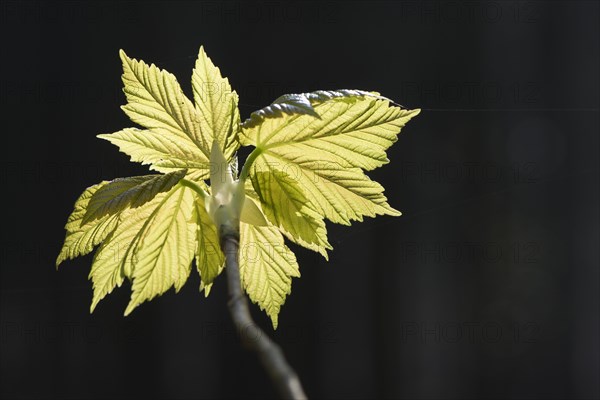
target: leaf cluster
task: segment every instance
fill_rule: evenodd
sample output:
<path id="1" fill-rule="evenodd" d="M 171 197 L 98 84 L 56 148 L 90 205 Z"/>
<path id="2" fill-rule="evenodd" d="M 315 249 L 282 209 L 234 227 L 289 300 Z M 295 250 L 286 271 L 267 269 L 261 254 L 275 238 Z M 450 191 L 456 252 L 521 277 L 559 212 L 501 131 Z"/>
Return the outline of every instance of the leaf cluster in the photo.
<path id="1" fill-rule="evenodd" d="M 114 144 L 133 161 L 148 165 L 156 174 L 103 181 L 86 189 L 77 200 L 65 227 L 67 235 L 56 263 L 89 253 L 97 246 L 89 276 L 93 284 L 92 312 L 102 298 L 126 280 L 132 282 L 132 294 L 124 315 L 129 314 L 140 304 L 166 292 L 172 287 L 177 291 L 185 284 L 194 264 L 201 277 L 201 288 L 207 296 L 214 281 L 224 268 L 224 256 L 219 245 L 220 238 L 228 228 L 240 236 L 239 264 L 242 284 L 250 299 L 268 314 L 276 328 L 280 309 L 291 290 L 291 279 L 300 275 L 296 257 L 286 244 L 284 238 L 321 254 L 326 258 L 332 247 L 328 241 L 325 220 L 345 225 L 378 215 L 397 216 L 401 214 L 389 205 L 380 184 L 371 180 L 365 172 L 389 163 L 385 152 L 396 140 L 401 128 L 420 111 L 403 109 L 378 93 L 355 90 L 320 91 L 309 93 L 284 95 L 242 122 L 238 108 L 238 96 L 201 47 L 192 75 L 193 101 L 186 97 L 175 77 L 166 71 L 129 57 L 121 50 L 124 90 L 127 100 L 122 109 L 137 126 L 98 136 Z M 236 155 L 240 146 L 252 146 L 252 150 L 239 174 Z"/>

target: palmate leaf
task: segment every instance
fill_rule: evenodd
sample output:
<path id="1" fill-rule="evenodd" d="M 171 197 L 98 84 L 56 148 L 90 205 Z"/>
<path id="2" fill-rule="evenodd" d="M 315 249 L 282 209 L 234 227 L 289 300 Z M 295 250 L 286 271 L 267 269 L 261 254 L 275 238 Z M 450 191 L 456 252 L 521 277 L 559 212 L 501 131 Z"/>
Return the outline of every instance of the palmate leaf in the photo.
<path id="1" fill-rule="evenodd" d="M 123 76 L 124 90 L 128 103 L 122 107 L 131 120 L 148 129 L 129 128 L 110 134 L 102 134 L 98 136 L 115 144 L 134 161 L 150 164 L 152 169 L 162 172 L 168 172 L 180 169 L 196 169 L 202 171 L 202 179 L 209 176 L 209 165 L 210 147 L 215 139 L 224 148 L 226 156 L 231 157 L 239 146 L 237 139 L 240 120 L 237 105 L 237 94 L 231 90 L 227 79 L 221 77 L 219 71 L 201 49 L 192 80 L 194 89 L 195 105 L 184 95 L 175 77 L 171 74 L 152 65 L 130 58 L 122 51 L 120 53 L 123 65 Z"/>
<path id="2" fill-rule="evenodd" d="M 167 71 L 161 70 L 153 64 L 149 66 L 144 62 L 129 58 L 122 49 L 120 53 L 123 66 L 123 73 L 122 78 L 124 85 L 124 90 L 129 104 L 122 106 L 122 108 L 132 121 L 158 133 L 171 134 L 184 140 L 194 143 L 204 154 L 204 161 L 208 161 L 208 151 L 213 139 L 208 132 L 201 132 L 199 124 L 200 116 L 192 103 L 183 93 L 175 77 Z"/>
<path id="3" fill-rule="evenodd" d="M 92 220 L 106 214 L 114 214 L 131 207 L 138 207 L 161 192 L 168 190 L 185 175 L 184 169 L 188 170 L 188 178 L 198 183 L 207 178 L 210 172 L 209 153 L 210 145 L 215 141 L 224 149 L 229 160 L 240 145 L 237 139 L 240 121 L 236 94 L 201 48 L 192 79 L 195 106 L 186 98 L 173 75 L 155 66 L 130 58 L 122 51 L 124 89 L 129 103 L 122 108 L 130 118 L 147 129 L 128 128 L 118 132 L 98 136 L 115 144 L 135 161 L 150 164 L 150 168 L 168 174 L 163 177 L 153 176 L 127 178 L 114 181 L 89 204 L 86 220 Z M 178 231 L 160 230 L 158 221 L 169 217 L 171 200 L 154 207 L 154 199 L 150 205 L 152 212 L 146 216 L 141 206 L 134 218 L 122 222 L 123 229 L 117 229 L 115 240 L 120 238 L 119 263 L 97 261 L 91 277 L 98 289 L 93 305 L 127 275 L 134 281 L 132 300 L 126 311 L 127 314 L 140 302 L 163 292 L 172 284 L 178 289 L 188 276 L 190 263 L 170 263 L 180 268 L 169 271 L 173 281 L 164 278 L 164 271 L 159 271 L 175 242 L 181 247 L 182 238 L 170 239 Z M 207 295 L 212 281 L 223 268 L 223 257 L 206 211 L 196 206 L 200 202 L 195 195 L 189 218 L 194 230 L 193 240 L 194 248 L 184 252 L 185 260 L 191 254 L 196 254 L 196 262 L 201 276 L 203 289 Z M 101 256 L 115 250 L 109 239 L 97 253 Z M 158 232 L 158 241 L 148 239 L 151 232 Z M 175 219 L 172 226 L 183 226 L 181 220 Z M 216 245 L 217 252 L 208 249 L 209 244 Z M 185 215 L 179 208 L 179 215 Z M 103 261 L 110 257 L 100 257 Z"/>
<path id="4" fill-rule="evenodd" d="M 264 165 L 274 175 L 279 171 L 285 171 L 303 192 L 313 210 L 336 223 L 349 224 L 351 220 L 362 220 L 362 216 L 374 216 L 378 214 L 401 215 L 389 206 L 383 192 L 383 187 L 366 176 L 362 170 L 371 170 L 388 162 L 385 151 L 396 141 L 401 128 L 421 110 L 406 110 L 391 105 L 388 100 L 377 95 L 359 91 L 337 91 L 300 95 L 308 100 L 318 117 L 306 112 L 299 112 L 281 115 L 275 119 L 272 111 L 255 112 L 244 124 L 240 139 L 243 145 L 252 145 L 258 147 L 260 153 L 255 162 Z M 294 201 L 289 199 L 288 204 Z"/>
<path id="5" fill-rule="evenodd" d="M 131 300 L 124 314 L 129 314 L 141 303 L 165 292 L 172 287 L 177 291 L 182 287 L 189 275 L 194 254 L 203 280 L 203 286 L 208 292 L 211 282 L 204 284 L 207 280 L 214 279 L 223 268 L 223 257 L 218 246 L 218 239 L 215 228 L 208 223 L 205 210 L 201 226 L 197 211 L 203 211 L 197 207 L 201 202 L 194 191 L 182 185 L 177 185 L 168 192 L 159 193 L 150 201 L 137 208 L 128 208 L 117 214 L 119 221 L 117 228 L 106 239 L 95 255 L 90 275 L 94 288 L 94 295 L 91 307 L 92 312 L 100 300 L 116 287 L 121 285 L 126 277 L 133 281 Z M 206 271 L 216 271 L 212 279 Z"/>
<path id="6" fill-rule="evenodd" d="M 94 296 L 91 308 L 92 312 L 100 300 L 117 286 L 121 285 L 125 277 L 133 281 L 131 300 L 125 312 L 126 316 L 139 304 L 165 292 L 173 286 L 178 291 L 188 278 L 196 246 L 196 225 L 193 219 L 195 195 L 191 189 L 178 184 L 168 192 L 159 193 L 150 201 L 135 209 L 129 208 L 119 213 L 119 222 L 117 228 L 104 241 L 95 256 L 90 274 L 94 287 Z"/>

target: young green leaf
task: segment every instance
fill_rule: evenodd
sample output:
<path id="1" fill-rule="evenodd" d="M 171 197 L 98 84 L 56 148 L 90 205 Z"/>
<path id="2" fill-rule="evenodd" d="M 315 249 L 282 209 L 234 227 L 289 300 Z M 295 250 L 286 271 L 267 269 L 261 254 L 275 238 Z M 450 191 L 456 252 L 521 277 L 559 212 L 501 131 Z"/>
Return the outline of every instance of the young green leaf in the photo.
<path id="1" fill-rule="evenodd" d="M 75 203 L 74 210 L 68 218 L 65 228 L 67 231 L 63 246 L 56 261 L 57 268 L 64 260 L 87 254 L 92 251 L 94 247 L 104 240 L 116 227 L 118 216 L 114 215 L 110 216 L 106 215 L 99 219 L 83 224 L 82 222 L 91 198 L 96 192 L 108 183 L 105 181 L 88 188 L 82 193 Z"/>
<path id="2" fill-rule="evenodd" d="M 203 153 L 205 157 L 203 161 L 208 161 L 208 150 L 213 141 L 208 132 L 201 132 L 199 124 L 200 116 L 192 103 L 183 93 L 175 77 L 167 71 L 161 70 L 153 64 L 149 66 L 144 62 L 129 58 L 122 49 L 120 54 L 123 65 L 123 73 L 122 78 L 128 104 L 121 107 L 132 121 L 158 133 L 171 134 L 180 138 L 185 141 L 189 141 L 195 144 Z"/>
<path id="3" fill-rule="evenodd" d="M 178 292 L 189 276 L 192 261 L 195 253 L 196 235 L 196 226 L 193 216 L 196 197 L 190 188 L 179 185 L 171 190 L 146 220 L 139 233 L 139 239 L 135 244 L 132 255 L 133 263 L 132 277 L 133 281 L 131 300 L 125 312 L 125 316 L 129 314 L 141 303 L 165 292 L 173 286 Z"/>
<path id="4" fill-rule="evenodd" d="M 124 153 L 130 156 L 132 162 L 140 162 L 144 165 L 150 164 L 150 169 L 165 173 L 188 168 L 190 173 L 196 172 L 199 178 L 206 178 L 209 174 L 209 166 L 205 154 L 190 141 L 176 136 L 150 130 L 142 130 L 135 128 L 128 128 L 109 134 L 100 134 L 96 136 L 108 141 L 115 145 Z"/>
<path id="5" fill-rule="evenodd" d="M 238 95 L 231 87 L 227 78 L 221 76 L 219 68 L 215 66 L 205 52 L 201 46 L 192 76 L 192 85 L 196 107 L 200 116 L 199 124 L 201 132 L 210 132 L 210 137 L 219 144 L 227 160 L 231 158 L 240 145 L 237 138 L 240 122 L 240 117 L 238 109 Z"/>
<path id="6" fill-rule="evenodd" d="M 326 249 L 333 249 L 328 242 L 325 224 L 322 217 L 310 207 L 310 202 L 300 185 L 283 171 L 273 169 L 269 169 L 269 165 L 258 159 L 254 162 L 251 174 L 251 178 L 254 189 L 259 197 L 266 217 L 273 224 L 280 229 L 293 241 L 320 253 L 327 259 Z"/>
<path id="7" fill-rule="evenodd" d="M 240 223 L 240 273 L 243 287 L 252 301 L 258 304 L 271 318 L 275 330 L 278 324 L 278 315 L 287 295 L 291 293 L 291 277 L 301 277 L 295 255 L 284 243 L 283 237 L 275 226 L 259 227 L 244 223 Z"/>
<path id="8" fill-rule="evenodd" d="M 215 93 L 204 103 L 196 94 L 196 106 L 184 95 L 175 77 L 166 71 L 160 69 L 153 64 L 149 66 L 143 62 L 130 58 L 121 50 L 124 90 L 129 103 L 122 107 L 130 119 L 148 130 L 127 129 L 111 134 L 106 134 L 98 136 L 119 146 L 122 151 L 131 156 L 132 160 L 152 165 L 153 169 L 164 173 L 181 168 L 204 170 L 203 178 L 207 177 L 209 172 L 209 148 L 214 140 L 222 141 L 228 154 L 232 155 L 239 145 L 236 138 L 239 127 L 239 113 L 237 109 L 237 95 L 232 92 L 228 98 L 221 97 L 217 100 Z M 194 81 L 195 91 L 202 89 L 202 78 L 207 82 L 217 81 L 221 76 L 208 65 L 209 61 L 201 50 Z M 218 81 L 226 90 L 229 85 L 226 81 Z M 228 121 L 227 125 L 219 125 L 224 121 Z"/>
<path id="9" fill-rule="evenodd" d="M 195 219 L 197 226 L 196 237 L 197 243 L 195 256 L 197 268 L 201 279 L 201 285 L 200 290 L 204 290 L 206 296 L 208 296 L 214 280 L 222 271 L 224 267 L 225 258 L 219 244 L 219 238 L 216 226 L 208 214 L 203 199 L 198 199 L 195 203 Z"/>
<path id="10" fill-rule="evenodd" d="M 108 214 L 112 215 L 129 207 L 134 208 L 138 207 L 149 201 L 159 193 L 168 191 L 186 175 L 187 170 L 182 170 L 162 175 L 151 175 L 122 178 L 118 178 L 105 185 L 95 192 L 88 204 L 86 213 L 83 218 L 83 224 Z"/>
<path id="11" fill-rule="evenodd" d="M 270 118 L 266 113 L 256 113 L 244 123 L 240 139 L 243 145 L 255 145 L 261 151 L 255 162 L 268 165 L 270 170 L 287 171 L 303 190 L 313 209 L 333 222 L 347 224 L 352 220 L 362 220 L 362 216 L 374 216 L 378 214 L 401 215 L 389 206 L 383 192 L 383 187 L 366 176 L 361 169 L 370 170 L 388 162 L 385 150 L 394 143 L 400 130 L 420 110 L 405 110 L 390 105 L 389 101 L 364 92 L 340 91 L 335 92 L 318 92 L 314 95 L 306 94 L 319 118 L 306 114 L 284 115 L 278 118 Z"/>
<path id="12" fill-rule="evenodd" d="M 421 110 L 407 110 L 389 105 L 389 101 L 363 96 L 334 97 L 324 102 L 321 95 L 313 106 L 320 118 L 305 114 L 285 115 L 279 118 L 265 118 L 256 113 L 248 120 L 244 122 L 240 140 L 243 145 L 252 145 L 260 148 L 262 152 L 292 163 L 302 155 L 318 160 L 337 163 L 342 167 L 358 167 L 369 171 L 389 162 L 384 151 L 397 140 L 397 135 L 405 124 Z"/>
<path id="13" fill-rule="evenodd" d="M 360 168 L 352 167 L 342 167 L 337 162 L 317 160 L 306 157 L 298 157 L 293 164 L 267 153 L 262 156 L 260 161 L 269 167 L 275 173 L 282 173 L 281 169 L 287 172 L 302 188 L 311 205 L 318 214 L 323 216 L 335 223 L 350 225 L 350 221 L 355 220 L 362 221 L 364 216 L 372 217 L 385 214 L 393 216 L 399 216 L 400 212 L 390 207 L 383 193 L 384 189 L 380 184 L 370 179 Z"/>
<path id="14" fill-rule="evenodd" d="M 118 224 L 116 228 L 104 241 L 95 254 L 89 277 L 92 281 L 94 292 L 90 311 L 93 312 L 98 303 L 117 286 L 121 285 L 125 277 L 132 279 L 133 250 L 141 237 L 140 233 L 146 221 L 163 201 L 167 193 L 158 194 L 150 201 L 135 209 L 127 209 L 118 214 Z"/>

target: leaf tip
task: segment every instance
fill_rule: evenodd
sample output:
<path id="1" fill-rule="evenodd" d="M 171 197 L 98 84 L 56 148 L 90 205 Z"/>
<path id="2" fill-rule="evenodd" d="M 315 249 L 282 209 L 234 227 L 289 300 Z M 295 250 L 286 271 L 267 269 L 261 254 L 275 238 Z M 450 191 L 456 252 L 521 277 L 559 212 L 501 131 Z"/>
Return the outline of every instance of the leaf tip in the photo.
<path id="1" fill-rule="evenodd" d="M 274 330 L 277 330 L 278 324 L 278 314 L 276 313 L 270 313 L 269 316 L 271 319 L 272 325 Z"/>
<path id="2" fill-rule="evenodd" d="M 388 210 L 386 210 L 388 215 L 396 217 L 402 216 L 402 212 L 398 210 L 397 210 L 390 206 Z"/>
<path id="3" fill-rule="evenodd" d="M 329 257 L 327 251 L 328 250 L 333 250 L 332 246 L 328 243 L 327 242 L 327 246 L 323 247 L 324 246 L 319 246 L 319 248 L 317 250 L 319 254 L 321 254 L 326 261 L 329 261 Z"/>
<path id="4" fill-rule="evenodd" d="M 209 295 L 212 287 L 212 283 L 208 284 L 205 285 L 204 282 L 201 282 L 200 287 L 200 292 L 204 292 L 204 296 L 206 299 Z"/>
<path id="5" fill-rule="evenodd" d="M 123 315 L 126 317 L 130 315 L 133 310 L 138 306 L 132 302 L 130 302 L 125 310 Z"/>
<path id="6" fill-rule="evenodd" d="M 55 268 L 58 272 L 59 266 L 65 259 L 62 253 L 62 251 L 57 258 L 55 262 Z"/>

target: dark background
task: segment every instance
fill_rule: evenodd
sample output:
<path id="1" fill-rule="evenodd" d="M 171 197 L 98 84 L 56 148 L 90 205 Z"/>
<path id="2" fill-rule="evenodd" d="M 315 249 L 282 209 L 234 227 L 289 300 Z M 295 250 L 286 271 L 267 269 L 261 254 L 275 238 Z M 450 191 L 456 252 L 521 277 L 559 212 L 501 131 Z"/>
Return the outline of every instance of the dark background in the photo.
<path id="1" fill-rule="evenodd" d="M 173 72 L 189 96 L 191 71 L 200 44 L 240 94 L 242 119 L 284 93 L 341 88 L 376 90 L 409 108 L 423 108 L 422 114 L 408 124 L 388 154 L 392 162 L 369 175 L 383 184 L 391 204 L 404 212 L 401 218 L 381 217 L 348 227 L 327 225 L 334 249 L 329 262 L 295 245 L 302 273 L 280 315 L 280 326 L 274 334 L 266 316 L 253 306 L 257 321 L 281 344 L 312 398 L 599 398 L 598 208 L 599 142 L 599 4 L 594 1 L 378 2 L 157 2 L 77 2 L 1 1 L 0 28 L 2 139 L 1 171 L 3 204 L 0 282 L 0 397 L 5 398 L 258 398 L 275 395 L 255 357 L 241 349 L 227 314 L 226 282 L 221 276 L 207 300 L 198 293 L 199 278 L 195 272 L 180 294 L 169 293 L 137 309 L 129 318 L 122 315 L 130 294 L 127 284 L 112 294 L 90 315 L 91 285 L 87 280 L 92 255 L 65 263 L 57 273 L 53 266 L 64 236 L 63 226 L 80 191 L 101 180 L 146 173 L 148 169 L 132 162 L 115 147 L 94 137 L 132 125 L 118 107 L 126 101 L 121 91 L 119 49 Z"/>

